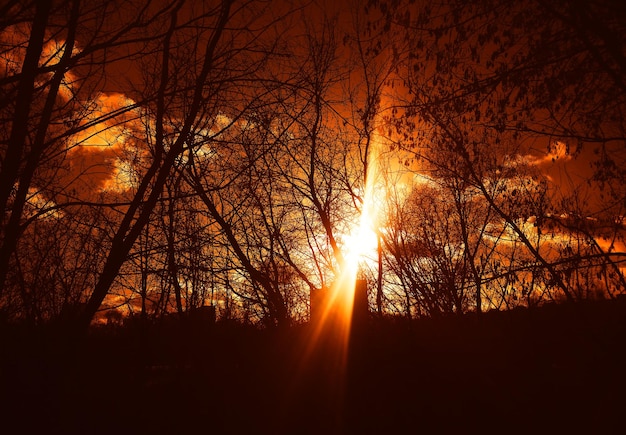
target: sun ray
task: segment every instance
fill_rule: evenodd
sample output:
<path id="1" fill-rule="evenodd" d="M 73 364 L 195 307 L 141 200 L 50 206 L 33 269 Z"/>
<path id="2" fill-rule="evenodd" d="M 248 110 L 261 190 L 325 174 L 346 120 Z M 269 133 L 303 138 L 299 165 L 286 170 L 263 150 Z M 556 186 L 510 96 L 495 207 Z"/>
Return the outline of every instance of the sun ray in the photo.
<path id="1" fill-rule="evenodd" d="M 368 160 L 368 173 L 363 191 L 360 215 L 357 223 L 343 240 L 344 263 L 340 265 L 340 272 L 330 287 L 320 291 L 322 297 L 316 300 L 317 306 L 313 307 L 313 296 L 311 302 L 311 319 L 308 339 L 304 345 L 300 360 L 295 370 L 292 388 L 296 389 L 312 372 L 318 374 L 321 370 L 327 391 L 332 393 L 332 398 L 336 403 L 336 410 L 341 408 L 347 380 L 351 338 L 355 332 L 356 316 L 364 313 L 354 313 L 355 301 L 355 294 L 360 267 L 378 264 L 375 259 L 377 253 L 379 215 L 382 209 L 382 200 L 384 193 L 381 182 L 378 147 L 373 147 Z"/>

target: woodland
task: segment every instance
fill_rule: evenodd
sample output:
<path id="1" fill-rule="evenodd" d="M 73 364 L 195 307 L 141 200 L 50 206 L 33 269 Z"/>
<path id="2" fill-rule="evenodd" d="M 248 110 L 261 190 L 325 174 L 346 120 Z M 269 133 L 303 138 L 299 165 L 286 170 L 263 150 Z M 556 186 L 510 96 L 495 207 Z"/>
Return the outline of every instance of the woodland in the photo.
<path id="1" fill-rule="evenodd" d="M 553 422 L 552 432 L 583 427 L 615 430 L 624 401 L 623 347 L 626 332 L 626 3 L 612 0 L 430 0 L 306 1 L 294 0 L 6 0 L 0 3 L 0 310 L 2 411 L 29 430 L 71 433 L 179 432 L 201 426 L 219 433 L 399 433 L 516 429 L 542 432 L 540 421 Z M 314 319 L 316 294 L 328 294 L 321 319 Z M 363 304 L 356 306 L 355 282 L 366 282 Z"/>

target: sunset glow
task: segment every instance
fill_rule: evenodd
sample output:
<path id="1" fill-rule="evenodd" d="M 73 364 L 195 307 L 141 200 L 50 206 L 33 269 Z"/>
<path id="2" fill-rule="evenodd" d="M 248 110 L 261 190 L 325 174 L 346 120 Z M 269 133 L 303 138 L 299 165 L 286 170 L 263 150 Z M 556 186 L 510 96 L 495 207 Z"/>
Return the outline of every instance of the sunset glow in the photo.
<path id="1" fill-rule="evenodd" d="M 329 360 L 332 370 L 328 374 L 329 378 L 336 386 L 338 395 L 342 395 L 345 382 L 345 373 L 347 369 L 351 332 L 354 325 L 354 308 L 356 284 L 360 271 L 364 268 L 377 267 L 376 258 L 378 245 L 379 215 L 382 209 L 383 188 L 380 175 L 379 148 L 374 148 L 368 159 L 369 172 L 364 190 L 359 218 L 349 235 L 344 241 L 344 264 L 341 265 L 340 274 L 327 291 L 327 299 L 318 318 L 311 321 L 312 327 L 311 336 L 301 362 L 301 370 L 310 363 L 315 354 L 324 353 Z"/>
<path id="2" fill-rule="evenodd" d="M 378 237 L 376 232 L 378 219 L 373 215 L 373 207 L 364 208 L 359 220 L 359 224 L 348 238 L 346 243 L 348 252 L 346 256 L 346 260 L 349 268 L 353 268 L 360 263 L 365 263 L 369 265 L 376 254 L 378 243 Z"/>
<path id="3" fill-rule="evenodd" d="M 338 434 L 471 433 L 524 431 L 622 433 L 626 405 L 623 346 L 626 341 L 626 51 L 626 2 L 610 1 L 415 0 L 157 1 L 8 0 L 0 6 L 0 338 L 2 433 L 119 433 Z"/>

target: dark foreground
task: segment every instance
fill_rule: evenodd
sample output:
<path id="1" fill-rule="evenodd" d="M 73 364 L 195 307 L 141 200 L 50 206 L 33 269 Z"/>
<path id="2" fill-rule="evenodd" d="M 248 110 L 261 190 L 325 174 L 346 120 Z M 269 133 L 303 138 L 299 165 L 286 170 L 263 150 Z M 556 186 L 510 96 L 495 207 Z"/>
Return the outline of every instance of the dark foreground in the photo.
<path id="1" fill-rule="evenodd" d="M 354 331 L 346 363 L 338 364 L 336 346 L 328 343 L 309 349 L 310 327 L 300 327 L 285 331 L 258 331 L 232 325 L 171 325 L 97 329 L 80 341 L 65 340 L 53 331 L 25 331 L 16 327 L 2 329 L 0 433 L 66 434 L 241 433 L 299 434 L 368 433 L 504 433 L 626 433 L 626 302 L 619 301 L 572 305 L 408 323 L 393 321 L 371 322 Z"/>

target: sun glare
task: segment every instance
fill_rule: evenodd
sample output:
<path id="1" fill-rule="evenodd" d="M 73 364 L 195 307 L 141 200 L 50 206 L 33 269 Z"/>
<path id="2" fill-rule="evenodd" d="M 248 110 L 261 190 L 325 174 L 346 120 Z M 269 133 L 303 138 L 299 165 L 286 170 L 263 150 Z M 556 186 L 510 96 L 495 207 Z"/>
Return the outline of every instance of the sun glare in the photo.
<path id="1" fill-rule="evenodd" d="M 313 342 L 326 333 L 330 333 L 340 342 L 341 354 L 346 350 L 352 321 L 355 290 L 359 269 L 377 266 L 378 230 L 379 213 L 381 209 L 382 188 L 379 184 L 378 168 L 378 156 L 370 156 L 369 165 L 371 170 L 363 193 L 363 199 L 360 217 L 351 230 L 343 240 L 343 251 L 344 255 L 339 274 L 329 289 L 323 312 L 317 323 Z"/>
<path id="2" fill-rule="evenodd" d="M 347 366 L 350 340 L 352 335 L 353 327 L 361 328 L 363 316 L 362 307 L 362 282 L 357 281 L 360 269 L 377 267 L 379 223 L 381 218 L 380 214 L 383 207 L 382 199 L 386 197 L 386 192 L 381 181 L 380 170 L 380 161 L 377 147 L 373 147 L 368 159 L 368 171 L 362 197 L 360 216 L 342 239 L 342 250 L 343 256 L 338 273 L 331 286 L 319 290 L 318 296 L 312 296 L 310 337 L 307 341 L 307 346 L 302 355 L 301 371 L 311 364 L 322 364 L 328 368 L 327 374 L 330 382 L 337 386 L 337 395 L 341 396 L 345 372 Z M 357 282 L 359 286 L 359 311 L 355 317 L 354 311 Z M 314 299 L 316 308 L 312 309 Z"/>
<path id="3" fill-rule="evenodd" d="M 362 214 L 359 222 L 359 226 L 355 228 L 354 232 L 347 238 L 347 252 L 346 261 L 349 263 L 354 263 L 358 264 L 365 263 L 372 260 L 376 254 L 378 242 L 378 237 L 376 231 L 376 219 L 371 212 L 365 209 Z"/>

